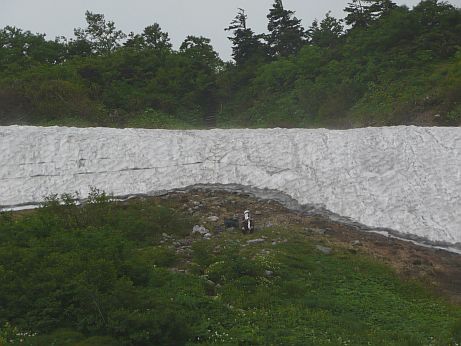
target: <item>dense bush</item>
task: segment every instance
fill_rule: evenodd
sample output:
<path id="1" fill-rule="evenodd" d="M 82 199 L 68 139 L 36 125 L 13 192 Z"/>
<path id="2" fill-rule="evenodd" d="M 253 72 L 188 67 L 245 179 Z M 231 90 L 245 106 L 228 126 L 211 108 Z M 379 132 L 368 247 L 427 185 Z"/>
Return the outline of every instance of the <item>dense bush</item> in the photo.
<path id="1" fill-rule="evenodd" d="M 157 245 L 163 232 L 175 236 L 182 236 L 191 230 L 191 221 L 165 207 L 142 201 L 125 204 L 112 203 L 105 194 L 93 189 L 86 204 L 78 205 L 72 195 L 50 196 L 41 208 L 35 212 L 18 219 L 7 213 L 1 213 L 0 230 L 0 271 L 2 279 L 0 283 L 0 299 L 2 307 L 0 317 L 6 339 L 21 333 L 16 330 L 44 334 L 60 328 L 70 328 L 74 331 L 64 337 L 74 340 L 82 339 L 84 335 L 110 335 L 131 344 L 148 345 L 159 340 L 168 340 L 182 343 L 189 335 L 180 307 L 165 296 L 164 285 L 173 285 L 170 274 L 164 269 L 175 262 L 175 252 Z M 192 284 L 190 290 L 200 292 L 200 282 Z M 45 340 L 65 338 L 54 333 Z"/>
<path id="2" fill-rule="evenodd" d="M 342 21 L 327 15 L 322 21 L 316 21 L 304 32 L 292 12 L 283 8 L 278 0 L 270 11 L 269 35 L 257 35 L 247 26 L 245 12 L 241 10 L 229 28 L 235 62 L 223 63 L 206 38 L 188 36 L 178 50 L 173 50 L 167 34 L 157 24 L 147 27 L 142 34 L 133 34 L 123 41 L 124 34 L 116 30 L 112 22 L 106 22 L 103 15 L 86 13 L 88 28 L 77 30 L 78 36 L 69 40 L 48 41 L 42 36 L 8 26 L 0 30 L 0 124 L 24 123 L 33 124 L 61 124 L 173 128 L 205 127 L 217 119 L 218 126 L 270 126 L 343 127 L 404 124 L 459 125 L 460 87 L 461 9 L 437 0 L 423 0 L 411 10 L 404 6 L 398 6 L 391 1 L 373 0 L 364 2 L 365 13 L 360 13 L 352 6 L 356 1 L 348 5 L 346 22 L 350 26 L 345 30 Z"/>

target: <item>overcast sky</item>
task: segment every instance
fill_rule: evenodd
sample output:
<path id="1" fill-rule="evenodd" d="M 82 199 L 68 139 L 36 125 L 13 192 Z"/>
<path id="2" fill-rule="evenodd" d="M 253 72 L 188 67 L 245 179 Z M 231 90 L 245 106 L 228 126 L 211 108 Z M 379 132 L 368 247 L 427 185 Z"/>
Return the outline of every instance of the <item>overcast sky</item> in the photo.
<path id="1" fill-rule="evenodd" d="M 248 24 L 255 32 L 260 33 L 266 30 L 267 21 L 266 16 L 274 0 L 132 0 L 128 1 L 122 0 L 0 0 L 0 27 L 10 25 L 34 32 L 45 33 L 49 39 L 59 36 L 71 37 L 75 27 L 85 27 L 84 12 L 88 10 L 97 13 L 103 13 L 107 19 L 115 22 L 117 27 L 127 33 L 132 31 L 138 33 L 145 27 L 157 21 L 163 30 L 168 32 L 176 49 L 187 35 L 205 36 L 211 39 L 214 47 L 219 53 L 222 59 L 230 60 L 231 47 L 224 29 L 235 16 L 239 7 L 244 8 L 248 15 Z M 296 16 L 302 20 L 304 27 L 309 27 L 315 18 L 322 19 L 327 11 L 331 10 L 334 16 L 340 18 L 344 17 L 343 9 L 350 0 L 283 0 L 286 8 L 296 11 Z M 404 4 L 411 8 L 420 1 L 416 0 L 393 0 L 400 4 Z M 461 8 L 461 0 L 450 0 L 451 4 Z"/>

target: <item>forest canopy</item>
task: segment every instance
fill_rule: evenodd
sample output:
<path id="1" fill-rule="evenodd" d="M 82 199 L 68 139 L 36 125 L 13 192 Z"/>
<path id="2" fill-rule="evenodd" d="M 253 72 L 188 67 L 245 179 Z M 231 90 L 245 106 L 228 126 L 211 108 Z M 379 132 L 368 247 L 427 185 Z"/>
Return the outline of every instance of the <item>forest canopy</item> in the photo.
<path id="1" fill-rule="evenodd" d="M 239 127 L 320 127 L 343 128 L 405 124 L 458 126 L 461 122 L 461 10 L 447 2 L 435 0 L 424 0 L 411 9 L 388 0 L 353 0 L 344 6 L 345 19 L 334 18 L 330 12 L 304 29 L 295 12 L 286 8 L 281 0 L 275 0 L 267 15 L 267 33 L 256 33 L 249 25 L 249 19 L 244 9 L 238 9 L 232 23 L 222 23 L 232 45 L 232 62 L 222 61 L 206 37 L 187 36 L 177 50 L 173 48 L 169 36 L 158 23 L 152 23 L 140 33 L 124 33 L 102 14 L 85 12 L 86 27 L 74 29 L 74 37 L 50 40 L 43 34 L 35 34 L 10 25 L 0 29 L 0 125 L 19 124 L 170 128 Z"/>

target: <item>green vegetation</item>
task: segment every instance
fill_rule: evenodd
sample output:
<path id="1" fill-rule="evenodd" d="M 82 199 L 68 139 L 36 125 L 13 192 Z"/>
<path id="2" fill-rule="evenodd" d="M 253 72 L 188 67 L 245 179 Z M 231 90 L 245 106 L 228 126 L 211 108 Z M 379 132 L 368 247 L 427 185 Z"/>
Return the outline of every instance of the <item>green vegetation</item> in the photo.
<path id="1" fill-rule="evenodd" d="M 168 36 L 156 22 L 139 33 L 124 34 L 100 14 L 86 13 L 87 27 L 76 29 L 74 38 L 61 38 L 51 41 L 44 36 L 8 26 L 0 30 L 0 124 L 19 124 L 172 128 L 198 128 L 216 124 L 221 127 L 314 127 L 323 126 L 337 128 L 406 124 L 448 125 L 457 126 L 461 123 L 461 9 L 437 0 L 424 0 L 412 9 L 397 5 L 390 0 L 354 0 L 345 7 L 345 20 L 336 19 L 327 13 L 324 19 L 314 21 L 306 31 L 293 12 L 285 8 L 281 0 L 275 0 L 268 14 L 268 34 L 257 34 L 249 27 L 246 13 L 242 8 L 227 28 L 233 47 L 233 62 L 222 62 L 206 37 L 188 36 L 178 50 L 173 49 Z"/>
<path id="2" fill-rule="evenodd" d="M 417 282 L 404 282 L 389 268 L 372 259 L 338 248 L 328 255 L 321 253 L 309 237 L 295 229 L 268 228 L 257 234 L 268 238 L 265 242 L 248 245 L 246 236 L 230 231 L 215 235 L 210 241 L 189 236 L 194 220 L 174 211 L 168 203 L 161 205 L 149 200 L 133 200 L 125 203 L 113 202 L 103 193 L 93 190 L 86 204 L 77 206 L 72 195 L 52 196 L 37 210 L 20 214 L 0 213 L 0 344 L 51 345 L 160 345 L 207 344 L 250 345 L 278 344 L 283 345 L 454 345 L 460 342 L 461 308 L 450 305 L 440 298 L 433 295 Z M 175 251 L 175 242 L 189 240 L 190 251 Z"/>

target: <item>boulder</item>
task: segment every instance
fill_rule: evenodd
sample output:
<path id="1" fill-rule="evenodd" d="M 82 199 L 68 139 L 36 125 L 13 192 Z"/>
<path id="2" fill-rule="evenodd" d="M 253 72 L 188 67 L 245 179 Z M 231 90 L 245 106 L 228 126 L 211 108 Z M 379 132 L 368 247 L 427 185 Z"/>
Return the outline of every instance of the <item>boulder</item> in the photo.
<path id="1" fill-rule="evenodd" d="M 265 276 L 270 277 L 274 276 L 273 275 L 273 271 L 267 270 L 265 270 Z"/>
<path id="2" fill-rule="evenodd" d="M 316 247 L 318 251 L 322 252 L 322 253 L 327 255 L 330 254 L 331 254 L 332 250 L 331 248 L 322 246 L 321 245 L 317 245 Z"/>
<path id="3" fill-rule="evenodd" d="M 204 227 L 199 225 L 196 225 L 193 227 L 192 234 L 198 234 L 203 236 L 208 233 L 210 233 L 210 231 Z"/>

